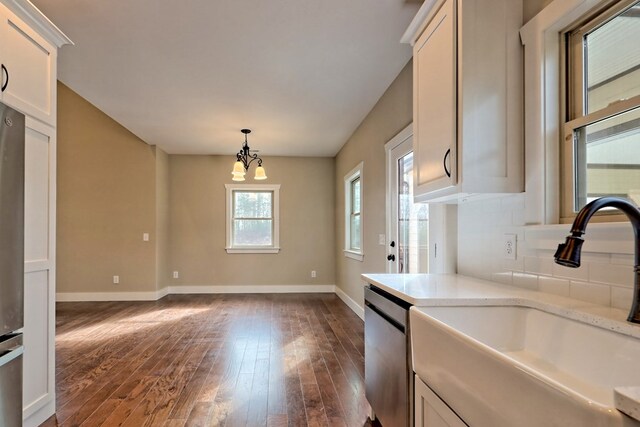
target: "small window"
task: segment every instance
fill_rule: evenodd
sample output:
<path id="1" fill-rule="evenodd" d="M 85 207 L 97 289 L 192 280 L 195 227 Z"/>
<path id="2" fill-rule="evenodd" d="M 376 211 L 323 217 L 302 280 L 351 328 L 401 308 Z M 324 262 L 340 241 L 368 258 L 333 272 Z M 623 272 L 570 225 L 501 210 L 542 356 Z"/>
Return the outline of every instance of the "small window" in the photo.
<path id="1" fill-rule="evenodd" d="M 361 163 L 348 173 L 344 178 L 345 186 L 345 248 L 344 250 L 345 256 L 361 261 L 363 260 L 362 239 L 362 214 L 361 210 L 362 204 L 362 171 L 363 163 Z"/>
<path id="2" fill-rule="evenodd" d="M 279 247 L 279 185 L 246 185 L 226 184 L 227 196 L 227 239 L 226 252 L 231 253 L 278 253 Z"/>
<path id="3" fill-rule="evenodd" d="M 616 196 L 627 197 L 640 204 L 640 2 L 635 0 L 618 2 L 579 27 L 567 33 L 567 44 L 566 115 L 562 155 L 563 159 L 563 218 L 569 219 L 588 202 L 601 196 Z"/>

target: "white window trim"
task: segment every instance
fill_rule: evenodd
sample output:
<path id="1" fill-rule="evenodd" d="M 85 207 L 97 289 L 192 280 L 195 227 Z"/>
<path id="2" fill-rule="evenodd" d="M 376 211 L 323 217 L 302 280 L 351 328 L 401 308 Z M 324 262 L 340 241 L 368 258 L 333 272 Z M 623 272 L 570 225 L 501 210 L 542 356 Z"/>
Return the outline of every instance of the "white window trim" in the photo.
<path id="1" fill-rule="evenodd" d="M 532 249 L 548 249 L 548 240 L 560 242 L 569 231 L 570 224 L 560 224 L 560 193 L 561 179 L 559 147 L 563 123 L 560 122 L 562 72 L 561 59 L 562 41 L 560 35 L 594 8 L 606 4 L 606 0 L 555 0 L 521 28 L 520 33 L 525 50 L 524 64 L 525 72 L 525 155 L 527 166 L 525 211 L 525 231 L 527 246 Z M 590 228 L 597 225 L 602 233 L 619 236 L 623 240 L 618 231 L 623 223 L 590 224 Z M 594 242 L 584 248 L 587 252 L 606 252 L 619 250 L 606 243 L 602 244 Z"/>
<path id="2" fill-rule="evenodd" d="M 226 192 L 226 245 L 225 249 L 228 254 L 276 254 L 280 252 L 279 237 L 279 196 L 280 184 L 225 184 Z M 268 247 L 232 247 L 232 240 L 233 195 L 233 190 L 252 191 L 273 191 L 273 245 Z"/>
<path id="3" fill-rule="evenodd" d="M 349 258 L 362 262 L 364 258 L 363 243 L 363 230 L 364 226 L 363 203 L 364 198 L 363 167 L 363 162 L 361 162 L 347 173 L 344 178 L 345 204 L 345 224 L 344 255 Z M 360 250 L 358 251 L 350 249 L 350 241 L 351 231 L 350 227 L 351 189 L 351 182 L 358 177 L 360 178 Z"/>

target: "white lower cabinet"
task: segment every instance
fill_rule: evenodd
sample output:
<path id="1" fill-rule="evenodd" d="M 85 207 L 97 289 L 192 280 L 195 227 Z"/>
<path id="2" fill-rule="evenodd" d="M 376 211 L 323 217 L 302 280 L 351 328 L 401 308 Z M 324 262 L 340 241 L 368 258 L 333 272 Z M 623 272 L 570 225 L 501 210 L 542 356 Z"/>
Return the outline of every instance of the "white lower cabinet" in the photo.
<path id="1" fill-rule="evenodd" d="M 467 427 L 467 424 L 462 421 L 451 409 L 447 404 L 443 401 L 415 374 L 415 386 L 414 390 L 415 398 L 414 402 L 415 420 L 415 427 Z"/>

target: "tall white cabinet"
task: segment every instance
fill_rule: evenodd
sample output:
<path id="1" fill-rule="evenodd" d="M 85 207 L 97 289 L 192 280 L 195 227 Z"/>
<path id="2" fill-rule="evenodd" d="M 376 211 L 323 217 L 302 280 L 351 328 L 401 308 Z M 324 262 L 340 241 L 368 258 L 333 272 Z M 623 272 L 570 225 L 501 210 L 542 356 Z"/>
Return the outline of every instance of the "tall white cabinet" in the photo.
<path id="1" fill-rule="evenodd" d="M 57 49 L 71 41 L 27 0 L 0 0 L 0 60 L 1 68 L 0 101 L 24 113 L 26 117 L 25 144 L 25 297 L 24 306 L 23 415 L 25 427 L 37 426 L 55 412 L 55 310 L 56 186 L 56 107 Z"/>

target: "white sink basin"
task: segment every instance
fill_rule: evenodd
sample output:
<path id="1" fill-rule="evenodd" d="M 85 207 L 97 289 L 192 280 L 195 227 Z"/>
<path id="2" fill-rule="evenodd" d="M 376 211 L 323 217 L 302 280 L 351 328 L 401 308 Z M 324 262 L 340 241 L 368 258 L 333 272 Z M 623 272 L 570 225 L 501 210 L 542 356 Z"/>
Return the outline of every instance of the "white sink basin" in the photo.
<path id="1" fill-rule="evenodd" d="M 412 307 L 410 323 L 414 370 L 469 426 L 640 426 L 639 422 L 618 411 L 614 405 L 614 386 L 640 386 L 640 340 L 632 337 L 528 307 L 511 306 Z"/>

